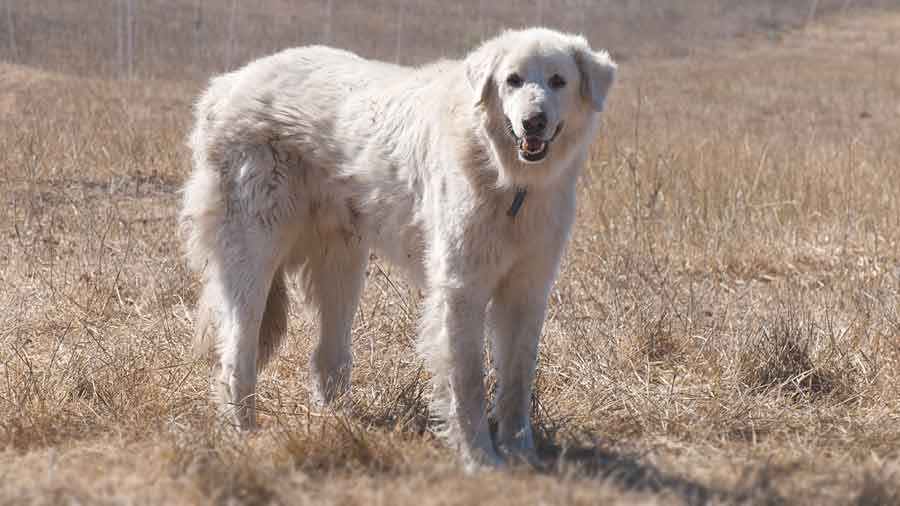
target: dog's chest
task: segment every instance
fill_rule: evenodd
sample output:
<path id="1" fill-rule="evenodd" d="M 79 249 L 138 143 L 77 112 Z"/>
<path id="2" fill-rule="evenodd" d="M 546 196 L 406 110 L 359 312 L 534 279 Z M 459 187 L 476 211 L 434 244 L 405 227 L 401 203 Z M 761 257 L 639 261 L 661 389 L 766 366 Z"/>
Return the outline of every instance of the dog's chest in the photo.
<path id="1" fill-rule="evenodd" d="M 508 244 L 518 252 L 523 248 L 542 248 L 564 241 L 568 234 L 574 214 L 574 202 L 570 204 L 566 198 L 559 198 L 561 195 L 549 195 L 545 193 L 530 192 L 526 194 L 509 196 L 498 206 L 503 215 L 494 220 L 498 239 Z"/>

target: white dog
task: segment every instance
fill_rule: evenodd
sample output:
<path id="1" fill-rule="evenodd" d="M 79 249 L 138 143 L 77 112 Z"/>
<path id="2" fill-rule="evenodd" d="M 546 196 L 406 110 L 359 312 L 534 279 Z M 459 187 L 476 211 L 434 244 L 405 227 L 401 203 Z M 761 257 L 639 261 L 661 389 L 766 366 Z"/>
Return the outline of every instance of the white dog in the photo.
<path id="1" fill-rule="evenodd" d="M 442 61 L 416 69 L 367 60 L 348 52 L 324 47 L 293 48 L 253 62 L 240 70 L 215 78 L 194 109 L 196 124 L 190 139 L 195 168 L 184 190 L 182 217 L 190 265 L 204 277 L 197 317 L 197 345 L 202 351 L 214 341 L 219 363 L 215 389 L 230 420 L 243 430 L 254 429 L 257 371 L 271 356 L 285 330 L 287 315 L 286 275 L 295 274 L 307 302 L 317 310 L 320 332 L 310 371 L 320 400 L 327 402 L 346 393 L 350 386 L 351 330 L 371 249 L 402 267 L 427 294 L 419 346 L 433 377 L 435 412 L 447 421 L 448 435 L 470 467 L 499 464 L 503 457 L 530 457 L 535 449 L 530 422 L 530 398 L 538 344 L 549 295 L 574 218 L 577 180 L 598 127 L 600 113 L 617 68 L 606 52 L 593 52 L 584 38 L 544 29 L 509 31 L 485 43 L 461 61 Z M 485 330 L 489 333 L 499 386 L 496 400 L 497 442 L 492 441 L 487 421 L 483 371 Z"/>

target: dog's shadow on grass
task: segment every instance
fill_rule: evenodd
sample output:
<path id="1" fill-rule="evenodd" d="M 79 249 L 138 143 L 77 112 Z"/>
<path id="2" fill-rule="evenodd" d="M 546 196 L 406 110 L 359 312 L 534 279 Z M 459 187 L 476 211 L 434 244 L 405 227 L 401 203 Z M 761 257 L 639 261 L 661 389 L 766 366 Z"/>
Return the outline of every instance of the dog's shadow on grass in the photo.
<path id="1" fill-rule="evenodd" d="M 745 476 L 737 486 L 731 489 L 715 488 L 687 478 L 674 475 L 663 471 L 637 454 L 630 454 L 606 448 L 596 442 L 570 441 L 560 445 L 559 437 L 553 434 L 540 434 L 536 437 L 540 464 L 536 471 L 543 474 L 554 475 L 573 479 L 599 480 L 628 492 L 656 494 L 680 500 L 683 504 L 696 505 L 728 503 L 782 504 L 783 500 L 772 485 L 771 473 L 766 470 L 751 476 Z"/>
<path id="2" fill-rule="evenodd" d="M 563 477 L 567 479 L 601 481 L 626 492 L 645 493 L 672 498 L 684 504 L 695 505 L 727 503 L 783 504 L 784 500 L 773 487 L 771 469 L 764 469 L 742 477 L 738 484 L 728 489 L 718 488 L 663 471 L 639 453 L 617 450 L 603 444 L 603 440 L 592 435 L 580 433 L 576 427 L 564 427 L 546 420 L 537 413 L 533 424 L 539 462 L 527 467 L 540 474 Z M 374 410 L 370 407 L 356 406 L 353 410 L 356 418 L 363 421 L 367 427 L 379 427 L 394 430 L 399 426 L 418 435 L 423 435 L 434 429 L 430 420 L 426 389 L 417 384 L 394 393 L 389 409 Z M 497 422 L 491 416 L 490 423 L 492 435 L 496 439 Z M 566 435 L 573 430 L 581 435 L 577 436 Z"/>
<path id="3" fill-rule="evenodd" d="M 599 480 L 626 491 L 671 495 L 681 498 L 686 504 L 704 504 L 728 494 L 688 479 L 666 474 L 650 463 L 642 461 L 638 456 L 629 455 L 603 448 L 597 444 L 576 443 L 563 446 L 553 441 L 544 441 L 539 442 L 538 449 L 540 464 L 537 472 L 577 479 Z"/>

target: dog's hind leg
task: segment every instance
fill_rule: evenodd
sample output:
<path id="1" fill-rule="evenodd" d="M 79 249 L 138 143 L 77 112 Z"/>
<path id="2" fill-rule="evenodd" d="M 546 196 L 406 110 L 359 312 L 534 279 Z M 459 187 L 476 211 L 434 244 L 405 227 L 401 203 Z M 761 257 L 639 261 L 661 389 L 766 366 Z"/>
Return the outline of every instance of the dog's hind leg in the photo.
<path id="1" fill-rule="evenodd" d="M 217 321 L 218 340 L 216 346 L 219 360 L 218 377 L 213 378 L 214 389 L 218 395 L 223 414 L 235 425 L 243 430 L 252 430 L 256 424 L 256 389 L 260 331 L 267 307 L 268 298 L 277 267 L 271 247 L 248 249 L 250 238 L 258 235 L 244 231 L 243 237 L 230 239 L 235 243 L 226 249 L 225 262 L 210 262 L 210 276 L 203 295 L 217 301 L 218 316 Z M 260 237 L 257 245 L 267 243 L 270 239 Z"/>
<path id="2" fill-rule="evenodd" d="M 286 295 L 281 277 L 281 265 L 297 234 L 291 228 L 293 207 L 287 182 L 281 179 L 270 151 L 260 148 L 246 151 L 232 169 L 213 170 L 201 165 L 184 189 L 185 204 L 181 218 L 189 232 L 188 253 L 192 265 L 203 273 L 203 288 L 199 304 L 196 330 L 199 350 L 213 343 L 219 360 L 216 374 L 212 381 L 222 412 L 231 423 L 243 430 L 252 430 L 256 425 L 256 388 L 258 361 L 267 359 L 285 326 L 286 312 Z"/>
<path id="3" fill-rule="evenodd" d="M 310 244 L 298 243 L 297 248 L 304 259 L 298 278 L 307 303 L 315 312 L 319 325 L 319 338 L 310 361 L 310 380 L 315 402 L 320 404 L 329 403 L 349 392 L 352 366 L 351 343 L 351 327 L 358 305 L 365 279 L 365 271 L 368 261 L 369 248 L 366 240 L 349 229 L 339 229 L 323 233 L 319 231 L 316 235 L 317 239 Z"/>

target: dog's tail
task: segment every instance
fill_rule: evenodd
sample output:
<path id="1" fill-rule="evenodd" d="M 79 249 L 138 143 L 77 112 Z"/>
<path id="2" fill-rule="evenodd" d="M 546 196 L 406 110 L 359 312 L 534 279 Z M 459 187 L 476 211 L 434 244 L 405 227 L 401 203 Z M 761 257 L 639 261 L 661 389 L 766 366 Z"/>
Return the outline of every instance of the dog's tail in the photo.
<path id="1" fill-rule="evenodd" d="M 206 356 L 221 343 L 219 310 L 224 307 L 221 274 L 223 267 L 220 254 L 228 237 L 225 233 L 228 216 L 228 167 L 232 162 L 225 153 L 231 153 L 227 141 L 213 123 L 215 117 L 224 108 L 221 104 L 231 91 L 233 75 L 229 74 L 213 79 L 208 91 L 202 96 L 195 108 L 195 125 L 188 142 L 193 151 L 193 171 L 182 191 L 183 200 L 179 220 L 189 267 L 202 276 L 203 288 L 196 308 L 193 347 L 196 356 Z M 278 269 L 273 276 L 260 326 L 257 351 L 257 364 L 260 369 L 267 364 L 286 332 L 289 302 L 283 269 Z"/>

